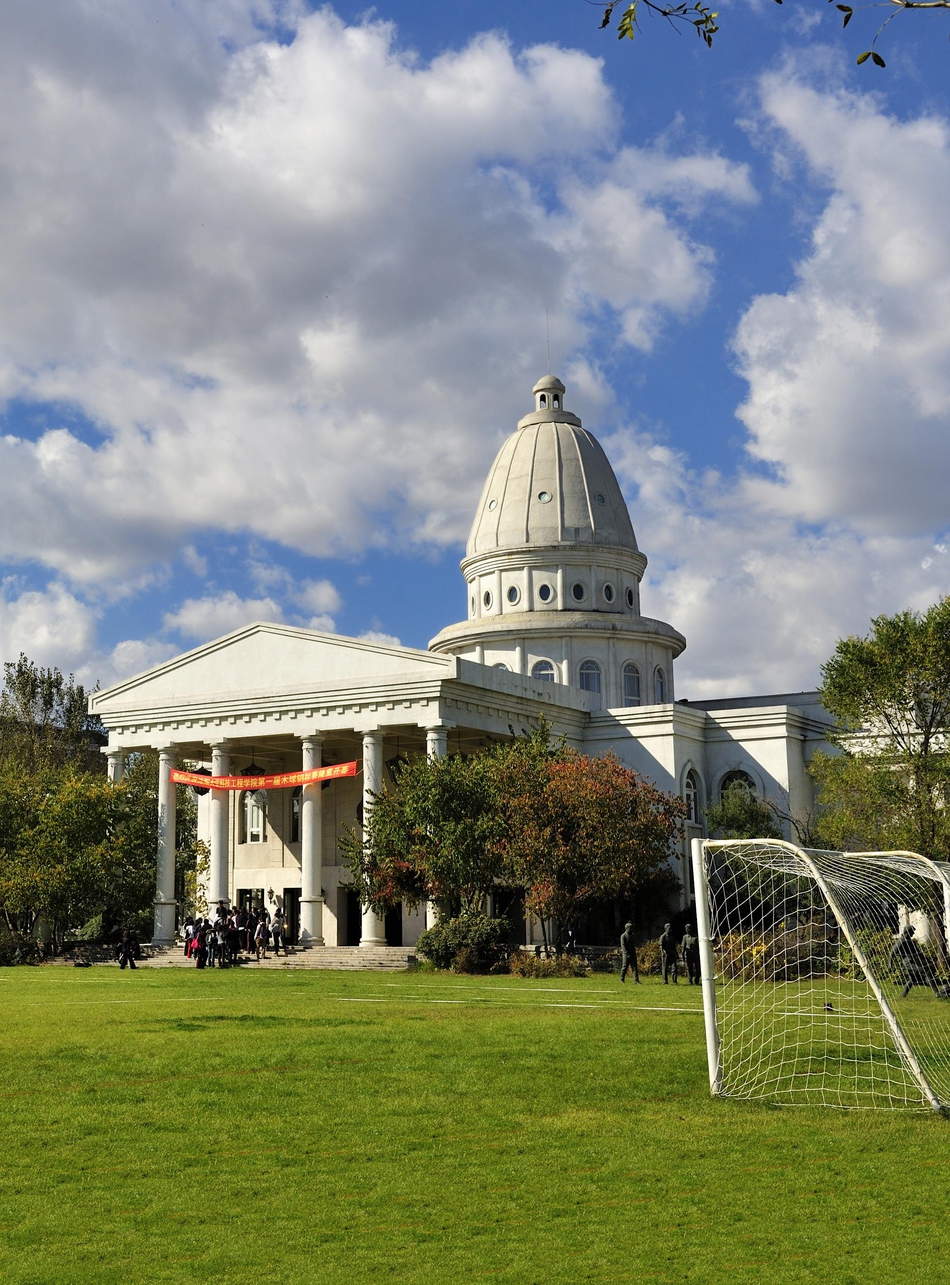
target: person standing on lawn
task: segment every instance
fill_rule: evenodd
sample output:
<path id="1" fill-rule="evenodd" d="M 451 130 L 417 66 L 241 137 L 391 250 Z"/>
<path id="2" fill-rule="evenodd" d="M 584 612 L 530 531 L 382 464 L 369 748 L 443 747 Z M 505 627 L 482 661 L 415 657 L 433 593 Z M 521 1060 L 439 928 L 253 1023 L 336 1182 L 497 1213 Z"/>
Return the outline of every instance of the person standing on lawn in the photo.
<path id="1" fill-rule="evenodd" d="M 132 970 L 136 970 L 135 955 L 135 942 L 128 931 L 123 931 L 116 952 L 116 958 L 122 971 L 128 966 Z"/>
<path id="2" fill-rule="evenodd" d="M 635 983 L 639 985 L 639 977 L 633 926 L 632 922 L 627 922 L 620 940 L 621 958 L 621 964 L 620 979 L 621 983 L 625 983 L 626 973 L 630 969 Z"/>
<path id="3" fill-rule="evenodd" d="M 663 983 L 668 984 L 670 974 L 675 985 L 678 980 L 677 968 L 678 962 L 678 944 L 670 923 L 665 923 L 664 931 L 659 940 L 659 945 L 661 954 Z"/>

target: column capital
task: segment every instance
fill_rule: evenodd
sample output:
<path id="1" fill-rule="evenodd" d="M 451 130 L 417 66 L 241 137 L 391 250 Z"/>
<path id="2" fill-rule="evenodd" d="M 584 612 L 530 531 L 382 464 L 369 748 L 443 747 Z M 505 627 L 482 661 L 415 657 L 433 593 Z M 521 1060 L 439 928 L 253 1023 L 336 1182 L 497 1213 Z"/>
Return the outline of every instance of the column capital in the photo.
<path id="1" fill-rule="evenodd" d="M 326 740 L 327 734 L 324 730 L 300 734 L 297 738 L 303 746 L 309 744 L 320 745 Z"/>
<path id="2" fill-rule="evenodd" d="M 381 729 L 373 729 L 362 734 L 362 739 L 364 743 L 377 741 L 382 742 L 386 733 Z"/>
<path id="3" fill-rule="evenodd" d="M 177 759 L 178 748 L 177 744 L 172 743 L 158 748 L 158 751 L 160 760 L 172 760 Z"/>

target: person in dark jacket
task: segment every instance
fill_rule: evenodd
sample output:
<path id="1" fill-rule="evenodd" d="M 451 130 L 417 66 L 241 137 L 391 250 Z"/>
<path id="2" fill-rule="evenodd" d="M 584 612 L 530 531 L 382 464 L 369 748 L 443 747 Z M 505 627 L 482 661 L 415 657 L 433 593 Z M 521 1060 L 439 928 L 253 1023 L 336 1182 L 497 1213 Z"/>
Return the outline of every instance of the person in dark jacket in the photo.
<path id="1" fill-rule="evenodd" d="M 620 981 L 624 984 L 627 970 L 631 970 L 634 982 L 639 984 L 639 977 L 633 927 L 632 922 L 627 922 L 620 940 L 621 962 Z"/>
<path id="2" fill-rule="evenodd" d="M 137 951 L 137 943 L 128 931 L 123 931 L 116 950 L 116 958 L 122 971 L 128 966 L 132 971 L 137 967 L 135 962 Z"/>
<path id="3" fill-rule="evenodd" d="M 695 929 L 689 924 L 682 942 L 682 954 L 688 978 L 690 984 L 700 984 L 701 976 L 699 942 Z"/>
<path id="4" fill-rule="evenodd" d="M 678 944 L 670 923 L 665 923 L 664 931 L 659 940 L 659 944 L 661 955 L 663 982 L 667 985 L 671 974 L 673 982 L 677 984 L 678 976 L 677 968 L 678 962 Z"/>

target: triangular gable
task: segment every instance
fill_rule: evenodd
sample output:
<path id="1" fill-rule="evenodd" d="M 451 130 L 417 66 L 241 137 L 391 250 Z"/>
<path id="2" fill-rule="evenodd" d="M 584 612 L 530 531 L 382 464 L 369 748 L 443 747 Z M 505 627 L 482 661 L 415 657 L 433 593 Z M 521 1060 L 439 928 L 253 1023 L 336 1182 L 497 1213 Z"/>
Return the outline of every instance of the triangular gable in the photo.
<path id="1" fill-rule="evenodd" d="M 309 690 L 317 692 L 324 686 L 353 681 L 383 681 L 394 676 L 449 677 L 454 671 L 454 659 L 415 649 L 268 623 L 253 623 L 93 695 L 90 706 L 103 716 L 107 710 L 194 701 L 204 696 Z"/>

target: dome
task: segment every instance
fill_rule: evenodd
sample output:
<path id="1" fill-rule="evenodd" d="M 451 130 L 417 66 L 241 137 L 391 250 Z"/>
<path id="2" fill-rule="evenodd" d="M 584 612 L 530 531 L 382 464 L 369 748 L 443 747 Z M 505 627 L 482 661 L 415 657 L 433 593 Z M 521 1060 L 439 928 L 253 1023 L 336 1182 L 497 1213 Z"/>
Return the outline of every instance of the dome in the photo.
<path id="1" fill-rule="evenodd" d="M 502 446 L 489 473 L 467 544 L 466 558 L 496 550 L 569 544 L 595 546 L 639 552 L 633 528 L 616 476 L 599 442 L 583 427 L 578 417 L 562 409 L 563 384 L 555 376 L 546 376 L 535 384 L 536 410 L 519 421 L 518 429 Z"/>

